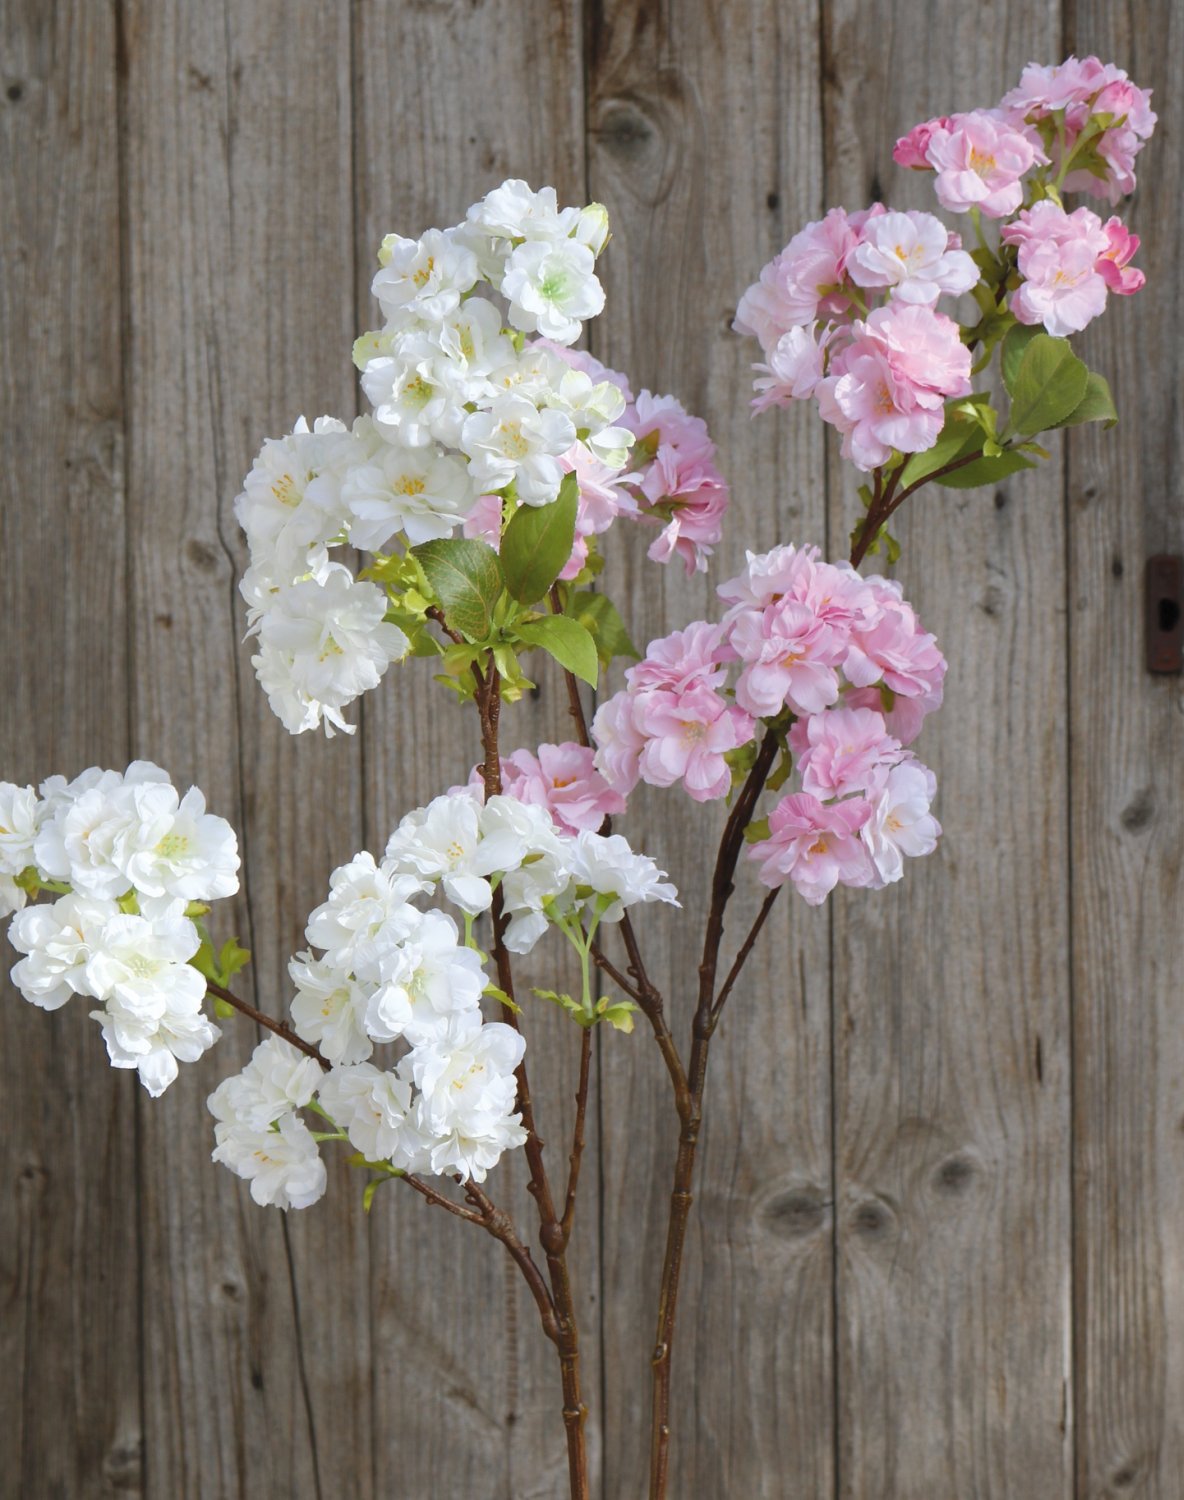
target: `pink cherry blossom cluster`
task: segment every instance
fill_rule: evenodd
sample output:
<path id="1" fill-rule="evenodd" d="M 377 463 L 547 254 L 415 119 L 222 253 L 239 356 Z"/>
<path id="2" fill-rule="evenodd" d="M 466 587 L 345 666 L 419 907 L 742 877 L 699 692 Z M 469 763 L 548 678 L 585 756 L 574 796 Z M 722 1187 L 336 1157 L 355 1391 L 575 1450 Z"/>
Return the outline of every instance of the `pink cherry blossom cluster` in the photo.
<path id="1" fill-rule="evenodd" d="M 1024 280 L 1009 300 L 1010 309 L 1021 324 L 1042 325 L 1051 334 L 1062 337 L 1079 331 L 1103 311 L 1109 294 L 1130 295 L 1146 284 L 1143 271 L 1129 265 L 1141 241 L 1114 215 L 1106 223 L 1084 206 L 1070 213 L 1048 198 L 1020 212 L 1017 218 L 1001 229 L 1003 243 L 1018 246 L 1018 268 Z"/>
<path id="2" fill-rule="evenodd" d="M 934 190 L 941 205 L 951 212 L 963 213 L 975 208 L 990 218 L 1001 218 L 1015 212 L 1024 200 L 1023 178 L 1034 166 L 1050 162 L 1036 131 L 1022 122 L 1011 123 L 1001 110 L 978 110 L 922 122 L 897 141 L 893 158 L 902 166 L 935 172 Z"/>
<path id="3" fill-rule="evenodd" d="M 978 281 L 978 269 L 958 241 L 934 215 L 918 212 L 898 213 L 878 204 L 856 215 L 837 208 L 796 235 L 741 298 L 734 327 L 761 340 L 767 363 L 758 366 L 756 410 L 815 396 L 820 415 L 844 434 L 843 454 L 864 471 L 886 461 L 891 451 L 918 452 L 933 445 L 943 425 L 945 399 L 970 393 L 970 356 L 955 321 L 934 308 L 940 294 L 962 294 Z M 879 293 L 887 299 L 869 312 L 870 299 Z"/>
<path id="4" fill-rule="evenodd" d="M 605 818 L 625 811 L 625 797 L 610 786 L 595 766 L 593 749 L 571 742 L 558 744 L 540 744 L 535 752 L 520 748 L 501 760 L 502 793 L 524 804 L 545 808 L 562 831 L 573 834 L 583 831 L 599 831 Z M 474 767 L 468 784 L 479 788 L 484 785 L 480 767 Z"/>
<path id="5" fill-rule="evenodd" d="M 1063 111 L 1063 133 L 1051 133 L 1049 147 L 1053 168 L 1058 170 L 1067 156 L 1071 156 L 1084 129 L 1092 123 L 1103 127 L 1094 148 L 1105 168 L 1102 176 L 1082 166 L 1068 173 L 1062 186 L 1068 192 L 1082 192 L 1107 199 L 1112 205 L 1136 188 L 1134 161 L 1155 128 L 1157 117 L 1150 107 L 1151 91 L 1138 88 L 1121 68 L 1092 56 L 1080 60 L 1071 56 L 1059 65 L 1045 66 L 1032 63 L 1023 71 L 1019 85 L 1004 96 L 999 108 L 1014 125 L 1032 125 Z"/>
<path id="6" fill-rule="evenodd" d="M 575 543 L 571 557 L 559 576 L 564 582 L 574 579 L 587 564 L 590 537 L 605 533 L 619 516 L 661 528 L 648 550 L 649 559 L 663 564 L 681 558 L 688 575 L 704 570 L 720 538 L 730 490 L 715 464 L 716 447 L 702 419 L 689 414 L 673 395 L 656 396 L 644 389 L 635 398 L 625 375 L 603 364 L 588 352 L 536 339 L 531 347 L 544 349 L 595 382 L 608 382 L 619 389 L 626 403 L 618 424 L 635 438 L 627 471 L 621 472 L 599 461 L 586 445 L 578 442 L 561 462 L 567 472 L 576 471 L 579 488 Z M 501 502 L 497 495 L 483 496 L 465 524 L 465 535 L 500 546 Z"/>
<path id="7" fill-rule="evenodd" d="M 597 766 L 610 786 L 626 795 L 640 781 L 664 787 L 680 782 L 696 802 L 724 797 L 732 785 L 731 753 L 752 741 L 758 721 L 792 723 L 788 744 L 804 777 L 802 795 L 817 804 L 858 791 L 863 801 L 832 816 L 851 820 L 853 837 L 869 826 L 858 880 L 836 873 L 835 880 L 866 884 L 893 879 L 894 853 L 880 849 L 877 866 L 868 843 L 885 822 L 876 813 L 886 795 L 916 798 L 916 775 L 895 776 L 895 767 L 914 764 L 902 748 L 916 737 L 924 716 L 940 704 L 946 663 L 933 637 L 923 631 L 896 583 L 878 577 L 864 578 L 848 565 L 820 562 L 818 549 L 787 545 L 749 558 L 743 572 L 718 590 L 728 609 L 719 624 L 700 621 L 650 644 L 644 659 L 626 672 L 627 687 L 600 706 L 593 724 Z M 805 858 L 802 890 L 824 882 L 816 864 Z M 915 852 L 899 842 L 895 823 L 885 836 L 898 854 Z M 798 880 L 796 854 L 782 876 Z M 925 837 L 936 837 L 936 824 L 923 824 Z"/>

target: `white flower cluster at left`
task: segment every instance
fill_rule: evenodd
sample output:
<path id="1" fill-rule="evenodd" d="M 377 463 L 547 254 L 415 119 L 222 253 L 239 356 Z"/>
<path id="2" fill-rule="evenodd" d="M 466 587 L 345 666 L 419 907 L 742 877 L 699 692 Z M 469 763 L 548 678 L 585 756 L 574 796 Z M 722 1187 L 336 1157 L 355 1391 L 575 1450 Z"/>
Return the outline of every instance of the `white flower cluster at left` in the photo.
<path id="1" fill-rule="evenodd" d="M 116 1067 L 135 1068 L 148 1092 L 158 1097 L 177 1075 L 179 1061 L 195 1061 L 220 1035 L 203 1011 L 207 980 L 190 963 L 202 941 L 187 911 L 191 903 L 205 903 L 237 892 L 239 859 L 236 837 L 228 822 L 206 812 L 203 794 L 194 787 L 181 798 L 164 771 L 150 762 L 136 761 L 123 772 L 91 768 L 69 783 L 61 776 L 50 777 L 39 790 L 0 782 L 0 912 L 14 912 L 9 939 L 23 957 L 12 970 L 12 979 L 25 998 L 46 1010 L 57 1010 L 75 994 L 100 1003 L 90 1014 L 100 1022 L 111 1062 Z M 55 894 L 53 903 L 26 905 L 29 893 Z"/>
<path id="2" fill-rule="evenodd" d="M 251 565 L 241 585 L 259 650 L 252 660 L 273 709 L 292 734 L 315 728 L 353 732 L 342 711 L 410 649 L 407 634 L 387 616 L 387 595 L 377 583 L 359 580 L 341 558 L 346 546 L 377 553 L 447 537 L 493 501 L 499 535 L 503 504 L 541 506 L 556 500 L 564 474 L 578 470 L 609 486 L 623 475 L 634 435 L 618 424 L 626 399 L 617 385 L 572 368 L 559 352 L 605 304 L 594 262 L 608 235 L 603 207 L 560 208 L 553 188 L 536 191 L 512 179 L 470 208 L 465 223 L 410 239 L 391 234 L 383 241 L 373 288 L 386 320 L 382 329 L 361 336 L 353 350 L 374 415 L 358 417 L 350 428 L 327 416 L 264 445 L 236 502 L 236 514 L 249 542 Z"/>
<path id="3" fill-rule="evenodd" d="M 459 789 L 404 817 L 380 862 L 364 851 L 332 874 L 328 899 L 309 916 L 305 935 L 312 948 L 293 957 L 289 969 L 296 991 L 290 1014 L 296 1034 L 317 1048 L 329 1070 L 279 1038 L 262 1043 L 244 1072 L 224 1081 L 208 1101 L 217 1122 L 215 1158 L 249 1181 L 256 1202 L 300 1208 L 316 1200 L 326 1187 L 317 1138 L 342 1133 L 367 1162 L 381 1170 L 455 1176 L 481 1182 L 504 1151 L 525 1143 L 514 1073 L 525 1052 L 521 1035 L 506 1023 L 484 1020 L 480 1003 L 488 988 L 484 956 L 472 940 L 473 918 L 490 907 L 500 886 L 517 952 L 532 946 L 550 920 L 565 928 L 619 918 L 627 904 L 676 898 L 650 859 L 633 853 L 623 838 L 562 834 L 544 808 Z M 464 932 L 450 914 L 414 904 L 432 894 L 452 902 L 464 916 Z M 306 1107 L 325 1118 L 327 1129 L 313 1133 L 297 1112 Z"/>

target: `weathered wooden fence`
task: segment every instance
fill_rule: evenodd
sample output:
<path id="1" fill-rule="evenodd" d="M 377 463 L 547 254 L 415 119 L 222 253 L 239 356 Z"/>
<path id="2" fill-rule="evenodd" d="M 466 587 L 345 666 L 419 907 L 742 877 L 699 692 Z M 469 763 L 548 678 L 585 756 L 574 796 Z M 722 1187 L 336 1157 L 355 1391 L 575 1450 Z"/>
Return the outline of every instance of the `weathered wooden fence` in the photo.
<path id="1" fill-rule="evenodd" d="M 452 221 L 485 188 L 512 173 L 609 206 L 614 230 L 595 352 L 709 418 L 735 492 L 730 538 L 711 581 L 628 562 L 633 631 L 642 641 L 700 613 L 744 546 L 812 538 L 844 553 L 854 489 L 812 418 L 748 418 L 748 346 L 728 331 L 737 296 L 768 256 L 829 203 L 923 205 L 928 187 L 892 166 L 891 141 L 918 118 L 994 99 L 1028 60 L 1096 50 L 1156 87 L 1161 119 L 1132 212 L 1151 286 L 1089 332 L 1087 357 L 1114 380 L 1125 420 L 1114 432 L 1077 432 L 1041 470 L 988 492 L 926 492 L 904 521 L 901 577 L 951 659 L 946 708 L 926 726 L 925 755 L 940 778 L 943 848 L 885 895 L 836 900 L 827 913 L 784 902 L 718 1048 L 680 1335 L 674 1494 L 682 1499 L 1184 1497 L 1184 1005 L 1181 994 L 1184 713 L 1181 678 L 1147 676 L 1141 648 L 1144 557 L 1182 550 L 1180 347 L 1184 11 L 1169 0 L 928 0 L 632 0 L 4 0 L 0 7 L 0 305 L 4 626 L 1 775 L 21 780 L 149 755 L 200 786 L 245 835 L 246 891 L 237 908 L 261 1005 L 286 1003 L 285 963 L 334 863 L 384 841 L 399 814 L 464 774 L 477 754 L 423 671 L 393 671 L 350 741 L 291 740 L 270 715 L 247 664 L 235 584 L 245 559 L 230 504 L 260 438 L 301 413 L 356 411 L 349 343 L 374 317 L 367 284 L 381 234 Z M 206 1093 L 253 1043 L 240 1026 L 156 1103 L 111 1068 L 81 1006 L 39 1013 L 6 990 L 1 1016 L 0 1494 L 21 1498 L 537 1500 L 563 1493 L 563 1444 L 554 1360 L 495 1245 L 394 1191 L 362 1215 L 357 1181 L 339 1169 L 321 1206 L 289 1217 L 255 1208 L 231 1174 L 211 1166 Z M 655 1050 L 641 1033 L 602 1041 L 590 1194 L 578 1250 L 598 1494 L 628 1500 L 643 1493 L 649 1340 L 674 1129 Z M 715 821 L 640 795 L 631 832 L 693 893 Z M 558 1016 L 528 1019 L 551 1080 L 540 1107 L 557 1141 L 573 1086 L 573 1039 Z M 673 995 L 690 989 L 686 917 L 646 925 Z M 560 696 L 552 684 L 511 722 L 524 743 L 562 731 Z M 514 1162 L 498 1178 L 526 1223 L 523 1168 Z"/>

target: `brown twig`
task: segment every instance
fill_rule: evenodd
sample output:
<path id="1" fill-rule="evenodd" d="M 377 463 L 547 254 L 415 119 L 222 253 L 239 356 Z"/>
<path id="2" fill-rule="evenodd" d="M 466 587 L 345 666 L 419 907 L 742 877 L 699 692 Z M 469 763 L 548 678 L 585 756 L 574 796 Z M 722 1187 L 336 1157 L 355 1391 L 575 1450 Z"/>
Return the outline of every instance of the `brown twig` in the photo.
<path id="1" fill-rule="evenodd" d="M 564 1247 L 569 1242 L 573 1225 L 583 1152 L 585 1145 L 585 1127 L 589 1090 L 592 1032 L 590 1026 L 582 1030 L 581 1045 L 580 1070 L 576 1096 L 576 1110 L 564 1211 L 560 1224 Z"/>
<path id="2" fill-rule="evenodd" d="M 301 1038 L 286 1022 L 276 1020 L 215 982 L 207 978 L 206 985 L 209 992 L 283 1039 L 317 1062 L 327 1071 L 331 1065 L 317 1047 Z"/>
<path id="3" fill-rule="evenodd" d="M 850 558 L 852 565 L 858 568 L 881 528 L 892 514 L 913 494 L 927 483 L 941 478 L 983 457 L 981 449 L 956 459 L 924 476 L 900 492 L 895 494 L 895 488 L 904 466 L 894 472 L 886 488 L 882 489 L 882 469 L 875 470 L 875 486 L 872 503 L 855 539 Z"/>
<path id="4" fill-rule="evenodd" d="M 712 1006 L 711 1015 L 713 1029 L 718 1020 L 721 1012 L 772 908 L 782 886 L 775 886 L 767 893 L 750 930 L 737 953 L 735 960 Z"/>

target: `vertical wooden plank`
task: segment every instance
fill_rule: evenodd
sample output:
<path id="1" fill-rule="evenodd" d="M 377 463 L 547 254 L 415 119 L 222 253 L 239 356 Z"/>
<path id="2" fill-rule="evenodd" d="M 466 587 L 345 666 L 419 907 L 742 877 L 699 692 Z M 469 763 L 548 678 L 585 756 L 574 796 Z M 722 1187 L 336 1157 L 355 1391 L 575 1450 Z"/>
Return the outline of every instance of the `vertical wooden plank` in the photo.
<path id="1" fill-rule="evenodd" d="M 1068 1496 L 1071 1492 L 1069 1089 L 1064 544 L 1060 463 L 1055 456 L 1041 471 L 988 492 L 926 491 L 902 514 L 900 579 L 950 660 L 944 709 L 928 721 L 915 750 L 937 773 L 944 838 L 936 856 L 908 868 L 903 883 L 879 894 L 851 892 L 835 904 L 835 958 L 839 1492 L 844 1497 L 1012 1495 Z M 838 4 L 827 12 L 828 199 L 854 209 L 883 194 L 894 206 L 937 209 L 928 179 L 893 168 L 892 141 L 918 119 L 994 102 L 1030 58 L 1058 59 L 1060 10 L 1054 2 L 1023 8 L 995 1 L 968 11 L 941 5 Z M 843 537 L 856 519 L 853 473 L 833 464 L 832 536 Z"/>
<path id="2" fill-rule="evenodd" d="M 405 5 L 393 0 L 363 0 L 355 9 L 358 329 L 376 327 L 381 315 L 369 292 L 378 244 L 388 231 L 417 236 L 429 227 L 457 223 L 470 203 L 509 176 L 555 186 L 563 203 L 585 202 L 580 5 L 531 0 Z M 377 1490 L 396 1481 L 400 1494 L 477 1495 L 484 1500 L 544 1500 L 567 1490 L 558 1365 L 517 1273 L 497 1244 L 399 1190 L 379 1195 L 371 1216 L 372 1292 Z M 421 660 L 395 670 L 366 706 L 367 846 L 380 851 L 402 814 L 466 778 L 481 754 L 475 713 L 455 707 Z M 528 998 L 530 983 L 554 985 L 561 944 L 550 938 L 527 965 L 516 965 L 533 1091 L 552 1176 L 562 1184 L 578 1060 L 576 1031 L 560 1012 Z M 572 1255 L 578 1296 L 593 1483 L 599 1483 L 598 1222 L 595 1163 L 598 1146 L 592 1120 L 581 1209 Z M 561 679 L 540 665 L 540 696 L 502 712 L 503 748 L 571 737 Z M 524 1237 L 537 1246 L 537 1213 L 525 1190 L 525 1164 L 515 1152 L 492 1173 L 487 1187 L 496 1201 L 511 1208 Z"/>
<path id="3" fill-rule="evenodd" d="M 275 0 L 208 6 L 130 3 L 125 8 L 128 218 L 131 285 L 130 533 L 134 568 L 134 726 L 137 751 L 158 758 L 182 784 L 192 777 L 245 837 L 245 895 L 219 919 L 235 923 L 256 957 L 246 979 L 264 1008 L 279 1014 L 290 992 L 285 965 L 332 869 L 360 844 L 361 750 L 356 740 L 291 739 L 272 716 L 251 671 L 237 580 L 246 562 L 231 503 L 263 435 L 287 431 L 299 413 L 353 415 L 349 16 L 342 7 L 292 9 Z M 145 1252 L 143 1299 L 148 1482 L 153 1495 L 371 1495 L 369 1358 L 366 1313 L 368 1258 L 356 1184 L 338 1161 L 330 1164 L 330 1197 L 292 1220 L 252 1204 L 244 1184 L 210 1163 L 211 1125 L 203 1102 L 215 1082 L 244 1061 L 257 1038 L 234 1019 L 217 1049 L 142 1113 Z"/>
<path id="4" fill-rule="evenodd" d="M 1143 86 L 1153 86 L 1160 124 L 1138 165 L 1144 186 L 1116 211 L 1140 233 L 1148 287 L 1132 300 L 1117 299 L 1082 341 L 1082 356 L 1113 383 L 1122 420 L 1113 432 L 1086 430 L 1070 440 L 1068 488 L 1074 1038 L 1078 1494 L 1176 1500 L 1184 1495 L 1184 1293 L 1179 1249 L 1184 1235 L 1184 1032 L 1181 1027 L 1181 929 L 1184 918 L 1184 684 L 1179 676 L 1150 677 L 1144 667 L 1143 570 L 1148 555 L 1184 552 L 1180 473 L 1184 423 L 1179 407 L 1180 350 L 1171 308 L 1179 304 L 1181 116 L 1178 83 L 1184 60 L 1184 17 L 1173 5 L 1109 6 L 1079 2 L 1074 9 L 1067 50 L 1115 61 Z"/>
<path id="5" fill-rule="evenodd" d="M 821 206 L 821 115 L 816 6 L 802 3 L 655 5 L 608 0 L 595 6 L 588 27 L 590 193 L 608 206 L 614 237 L 605 260 L 607 311 L 593 330 L 593 351 L 642 386 L 674 394 L 709 423 L 734 497 L 725 539 L 708 573 L 690 580 L 644 559 L 648 538 L 619 526 L 608 543 L 616 582 L 606 582 L 640 644 L 720 609 L 713 589 L 735 573 L 747 548 L 825 540 L 823 443 L 805 412 L 750 419 L 752 344 L 729 331 L 737 301 L 762 266 Z M 774 914 L 715 1041 L 674 1361 L 672 1495 L 829 1496 L 832 1492 L 830 1037 L 827 920 L 787 901 Z M 644 1026 L 628 1039 L 609 1038 L 603 1088 L 607 1398 L 605 1494 L 640 1495 L 648 1469 L 649 1363 L 678 1125 L 666 1076 Z M 721 807 L 692 808 L 680 794 L 642 788 L 633 797 L 621 831 L 670 870 L 686 909 L 638 918 L 647 964 L 667 994 L 679 1046 L 687 1053 L 710 864 L 723 820 Z M 741 871 L 725 941 L 736 944 L 752 920 L 761 893 L 750 869 Z"/>
<path id="6" fill-rule="evenodd" d="M 7 207 L 0 252 L 0 397 L 7 452 L 0 478 L 0 545 L 5 561 L 5 666 L 0 723 L 0 775 L 24 783 L 94 765 L 124 766 L 127 756 L 126 616 L 116 44 L 110 8 L 68 3 L 49 10 L 31 0 L 0 7 L 0 194 Z M 108 1069 L 101 1037 L 80 1001 L 51 1016 L 28 1006 L 6 979 L 16 955 L 4 944 L 1 1091 L 6 1121 L 0 1136 L 0 1493 L 13 1497 L 141 1493 L 135 1103 L 126 1078 Z"/>

